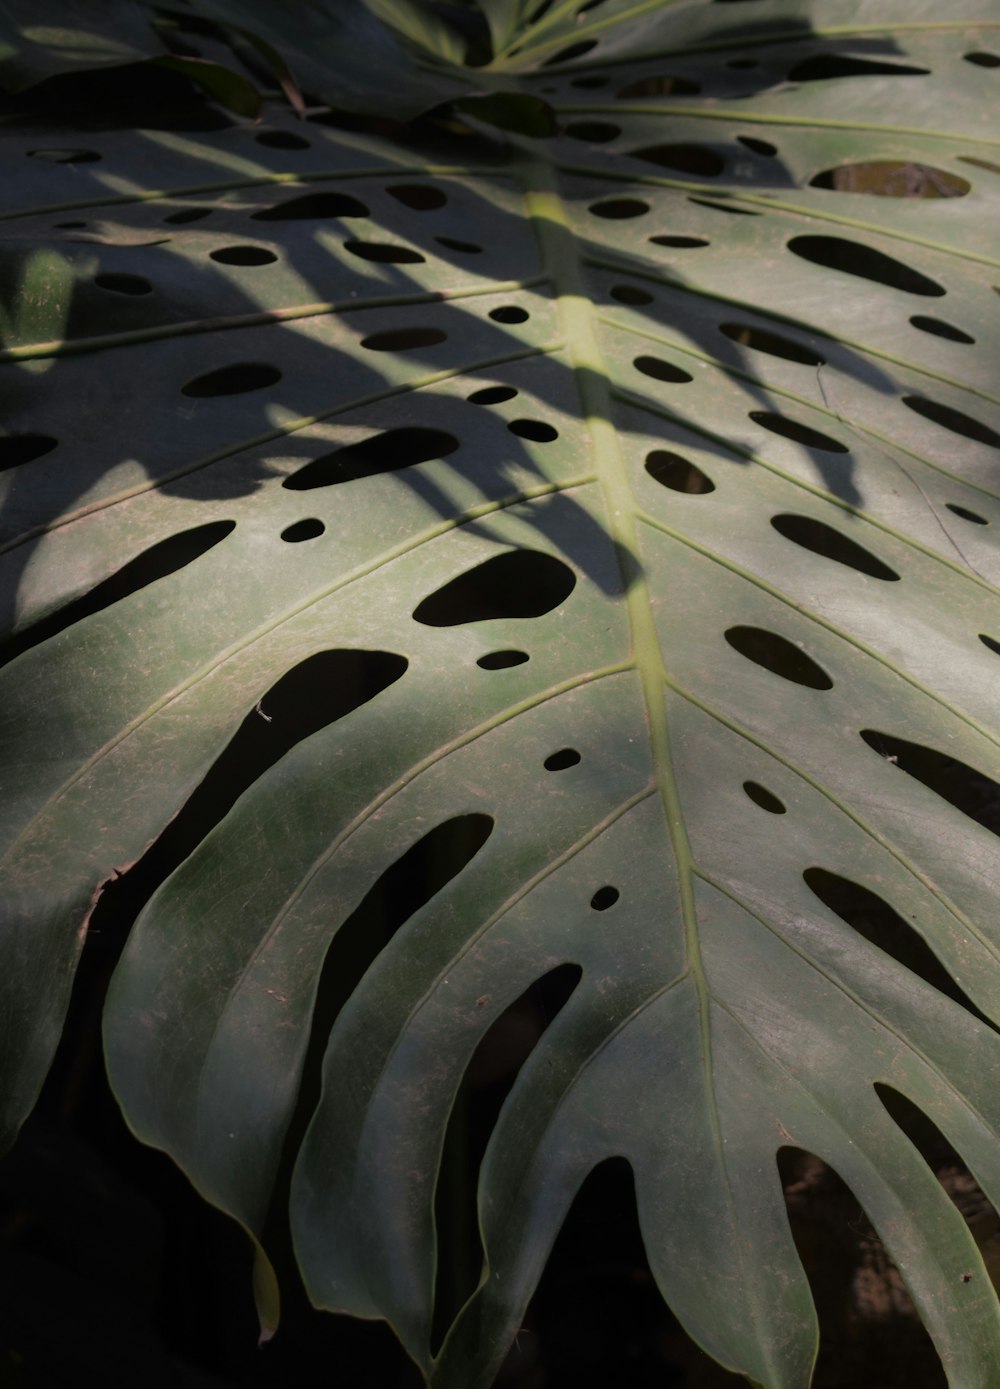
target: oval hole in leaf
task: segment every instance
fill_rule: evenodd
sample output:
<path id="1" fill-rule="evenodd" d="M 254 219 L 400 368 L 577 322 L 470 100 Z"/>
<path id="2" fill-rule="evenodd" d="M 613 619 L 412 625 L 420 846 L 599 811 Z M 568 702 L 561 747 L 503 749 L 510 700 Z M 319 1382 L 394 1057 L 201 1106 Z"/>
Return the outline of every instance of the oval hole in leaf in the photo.
<path id="1" fill-rule="evenodd" d="M 980 515 L 968 509 L 957 504 L 949 503 L 945 503 L 948 509 L 961 518 L 974 524 L 985 526 L 989 524 L 988 520 Z"/>
<path id="2" fill-rule="evenodd" d="M 902 403 L 919 415 L 959 435 L 994 448 L 1000 448 L 1000 434 L 985 423 L 951 407 L 923 397 L 903 396 Z"/>
<path id="3" fill-rule="evenodd" d="M 775 434 L 792 440 L 810 448 L 832 453 L 849 453 L 848 447 L 829 436 L 785 416 L 763 411 L 750 411 L 749 418 Z"/>
<path id="4" fill-rule="evenodd" d="M 195 222 L 210 216 L 213 208 L 205 208 L 193 207 L 186 208 L 166 216 L 163 220 L 168 223 L 181 225 Z"/>
<path id="5" fill-rule="evenodd" d="M 509 422 L 507 426 L 508 430 L 517 436 L 536 442 L 545 443 L 554 441 L 558 436 L 558 431 L 552 426 L 545 422 L 532 419 L 517 419 Z"/>
<path id="6" fill-rule="evenodd" d="M 769 142 L 754 137 L 742 136 L 738 136 L 737 141 L 752 152 L 759 154 L 765 157 L 772 157 L 778 154 L 777 147 Z"/>
<path id="7" fill-rule="evenodd" d="M 913 294 L 934 297 L 945 295 L 945 289 L 934 281 L 907 265 L 877 250 L 841 237 L 807 235 L 792 238 L 788 243 L 788 249 L 798 256 L 814 264 L 846 273 Z"/>
<path id="8" fill-rule="evenodd" d="M 259 132 L 255 137 L 256 142 L 266 147 L 287 150 L 298 150 L 311 148 L 310 142 L 301 136 L 289 131 L 275 130 Z"/>
<path id="9" fill-rule="evenodd" d="M 58 223 L 53 225 L 55 229 L 85 229 L 89 224 L 84 221 L 67 221 Z"/>
<path id="10" fill-rule="evenodd" d="M 611 288 L 610 293 L 611 298 L 619 302 L 633 306 L 645 305 L 653 302 L 654 296 L 646 291 L 630 285 L 616 285 Z"/>
<path id="11" fill-rule="evenodd" d="M 898 581 L 899 575 L 859 544 L 832 527 L 812 518 L 790 514 L 780 514 L 771 518 L 770 524 L 779 534 L 805 549 L 876 579 L 887 581 Z"/>
<path id="12" fill-rule="evenodd" d="M 849 55 L 826 53 L 808 58 L 795 65 L 786 75 L 789 82 L 805 82 L 835 79 L 856 76 L 892 76 L 929 75 L 930 69 L 895 63 L 888 63 Z"/>
<path id="13" fill-rule="evenodd" d="M 404 427 L 385 431 L 318 457 L 284 480 L 282 487 L 291 490 L 307 490 L 339 484 L 388 472 L 395 472 L 407 467 L 448 456 L 459 447 L 459 441 L 454 435 L 441 430 L 419 427 Z"/>
<path id="14" fill-rule="evenodd" d="M 669 95 L 694 95 L 701 91 L 700 85 L 687 79 L 664 75 L 645 77 L 629 82 L 615 94 L 618 99 L 661 97 Z"/>
<path id="15" fill-rule="evenodd" d="M 435 237 L 437 244 L 461 254 L 482 254 L 483 248 L 476 244 L 453 238 L 443 236 Z"/>
<path id="16" fill-rule="evenodd" d="M 980 772 L 944 753 L 876 730 L 864 729 L 859 733 L 864 742 L 894 767 L 912 777 L 991 833 L 1000 836 L 1000 785 Z"/>
<path id="17" fill-rule="evenodd" d="M 756 211 L 733 206 L 728 204 L 691 196 L 687 199 L 691 203 L 731 215 L 756 217 L 762 215 Z"/>
<path id="18" fill-rule="evenodd" d="M 275 367 L 261 363 L 237 363 L 226 367 L 220 368 L 189 381 L 182 389 L 182 395 L 195 398 L 211 398 L 244 394 L 273 385 L 281 379 L 281 372 Z"/>
<path id="19" fill-rule="evenodd" d="M 58 442 L 54 437 L 31 433 L 0 436 L 0 471 L 19 466 L 44 456 L 57 447 Z"/>
<path id="20" fill-rule="evenodd" d="M 466 1068 L 454 1102 L 445 1137 L 435 1197 L 435 1220 L 439 1258 L 435 1288 L 435 1310 L 430 1347 L 435 1354 L 454 1317 L 479 1282 L 483 1253 L 477 1224 L 477 1175 L 504 1102 L 522 1068 L 548 1028 L 571 997 L 583 974 L 579 965 L 567 963 L 557 966 L 528 988 L 498 1016 L 480 1040 Z M 473 1007 L 489 1010 L 491 999 L 487 993 L 473 1001 Z"/>
<path id="21" fill-rule="evenodd" d="M 87 592 L 16 634 L 0 646 L 0 666 L 88 617 L 102 611 L 157 581 L 181 570 L 212 549 L 234 531 L 236 523 L 230 520 L 207 523 L 172 536 L 151 546 Z"/>
<path id="22" fill-rule="evenodd" d="M 559 51 L 543 62 L 542 67 L 548 67 L 580 57 L 594 49 L 597 45 L 597 39 L 580 40 Z"/>
<path id="23" fill-rule="evenodd" d="M 661 381 L 678 384 L 688 383 L 693 380 L 692 375 L 671 363 L 650 355 L 644 355 L 634 359 L 633 365 L 642 373 L 648 377 Z"/>
<path id="24" fill-rule="evenodd" d="M 343 248 L 355 256 L 372 262 L 410 264 L 425 262 L 425 257 L 411 247 L 398 244 L 372 242 L 356 240 L 346 240 Z"/>
<path id="25" fill-rule="evenodd" d="M 911 325 L 926 333 L 952 341 L 967 344 L 974 344 L 976 339 L 960 329 L 942 320 L 929 316 L 917 315 L 910 318 Z"/>
<path id="26" fill-rule="evenodd" d="M 949 198 L 965 196 L 972 187 L 964 178 L 927 165 L 895 161 L 870 161 L 837 166 L 818 173 L 810 181 L 810 186 L 831 190 L 866 195 L 900 198 Z"/>
<path id="27" fill-rule="evenodd" d="M 783 359 L 815 367 L 825 364 L 825 359 L 813 349 L 769 330 L 765 330 L 748 324 L 732 323 L 722 323 L 718 330 L 737 344 Z"/>
<path id="28" fill-rule="evenodd" d="M 783 637 L 759 628 L 747 626 L 735 626 L 724 632 L 726 642 L 742 656 L 785 680 L 816 690 L 830 690 L 834 682 L 823 669 L 795 644 Z"/>
<path id="29" fill-rule="evenodd" d="M 374 334 L 362 340 L 360 345 L 364 348 L 375 351 L 390 351 L 397 352 L 437 345 L 446 340 L 447 334 L 442 330 L 426 326 L 415 326 L 411 327 L 393 329 Z"/>
<path id="30" fill-rule="evenodd" d="M 583 89 L 596 89 L 609 85 L 610 79 L 605 76 L 595 75 L 579 76 L 570 80 L 570 86 Z"/>
<path id="31" fill-rule="evenodd" d="M 253 220 L 272 221 L 307 220 L 349 217 L 369 217 L 369 208 L 353 196 L 337 191 L 307 193 L 251 214 Z"/>
<path id="32" fill-rule="evenodd" d="M 564 602 L 576 585 L 576 575 L 565 563 L 553 556 L 537 551 L 520 549 L 504 552 L 459 575 L 421 601 L 413 612 L 413 618 L 422 624 L 435 627 L 446 627 L 501 618 L 535 618 L 547 614 Z"/>
<path id="33" fill-rule="evenodd" d="M 696 248 L 710 245 L 708 241 L 702 238 L 677 235 L 659 235 L 648 238 L 650 242 L 657 245 L 679 248 Z"/>
<path id="34" fill-rule="evenodd" d="M 489 316 L 491 320 L 502 323 L 511 324 L 523 323 L 529 319 L 529 312 L 520 307 L 511 305 L 498 307 L 489 312 Z"/>
<path id="35" fill-rule="evenodd" d="M 94 283 L 100 288 L 110 292 L 133 296 L 139 296 L 151 293 L 154 286 L 145 278 L 137 275 L 121 273 L 104 273 L 95 276 Z"/>
<path id="36" fill-rule="evenodd" d="M 547 771 L 560 771 L 579 764 L 581 760 L 581 754 L 574 748 L 565 748 L 549 755 L 544 761 L 543 766 Z"/>
<path id="37" fill-rule="evenodd" d="M 647 456 L 645 462 L 645 470 L 652 478 L 663 486 L 673 491 L 693 495 L 707 495 L 715 490 L 715 485 L 708 476 L 683 456 L 667 450 L 653 450 Z"/>
<path id="38" fill-rule="evenodd" d="M 920 934 L 885 901 L 870 889 L 821 867 L 809 867 L 802 875 L 808 887 L 825 906 L 869 942 L 883 951 L 926 983 L 981 1017 L 977 1008 L 956 983 Z"/>
<path id="39" fill-rule="evenodd" d="M 751 781 L 747 781 L 742 784 L 744 792 L 758 807 L 772 814 L 786 814 L 786 808 L 782 801 L 776 796 L 758 783 Z"/>
<path id="40" fill-rule="evenodd" d="M 407 183 L 405 184 L 389 185 L 386 190 L 392 197 L 409 209 L 418 211 L 435 210 L 445 206 L 448 200 L 443 190 L 436 186 L 428 184 Z"/>
<path id="41" fill-rule="evenodd" d="M 472 393 L 467 399 L 472 403 L 483 405 L 491 405 L 501 403 L 516 397 L 519 392 L 514 387 L 498 385 L 496 386 L 483 388 Z"/>
<path id="42" fill-rule="evenodd" d="M 964 60 L 974 65 L 989 68 L 993 68 L 1000 67 L 1000 56 L 987 51 L 975 51 L 963 55 Z"/>
<path id="43" fill-rule="evenodd" d="M 571 138 L 593 144 L 607 143 L 621 134 L 621 127 L 613 123 L 600 121 L 578 121 L 566 126 L 563 133 Z"/>
<path id="44" fill-rule="evenodd" d="M 102 155 L 92 150 L 80 148 L 40 148 L 28 152 L 30 156 L 47 162 L 61 164 L 72 164 L 98 161 L 102 159 Z"/>
<path id="45" fill-rule="evenodd" d="M 276 262 L 278 258 L 276 254 L 264 247 L 253 245 L 235 245 L 227 247 L 219 248 L 210 253 L 210 258 L 216 262 L 241 266 L 258 266 Z"/>
<path id="46" fill-rule="evenodd" d="M 594 893 L 590 901 L 590 905 L 593 910 L 600 912 L 606 911 L 620 899 L 620 891 L 612 885 L 604 885 Z"/>
<path id="47" fill-rule="evenodd" d="M 626 220 L 643 215 L 649 211 L 649 204 L 641 200 L 633 198 L 617 198 L 602 201 L 590 205 L 588 209 L 591 214 L 608 220 Z"/>
<path id="48" fill-rule="evenodd" d="M 306 518 L 290 525 L 283 530 L 280 537 L 283 541 L 290 543 L 300 543 L 322 535 L 326 529 L 324 523 L 317 518 Z"/>
<path id="49" fill-rule="evenodd" d="M 725 169 L 725 159 L 709 147 L 690 143 L 663 143 L 630 151 L 630 157 L 665 168 L 702 177 L 715 177 Z"/>
<path id="50" fill-rule="evenodd" d="M 497 670 L 511 668 L 525 663 L 530 659 L 528 654 L 517 650 L 509 649 L 485 654 L 477 660 L 476 664 L 484 670 Z"/>

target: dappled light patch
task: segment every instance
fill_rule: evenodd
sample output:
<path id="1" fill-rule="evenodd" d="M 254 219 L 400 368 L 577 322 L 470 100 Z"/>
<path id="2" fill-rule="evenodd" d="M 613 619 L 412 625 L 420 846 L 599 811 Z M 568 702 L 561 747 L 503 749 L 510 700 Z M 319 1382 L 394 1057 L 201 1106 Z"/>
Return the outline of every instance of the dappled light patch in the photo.
<path id="1" fill-rule="evenodd" d="M 519 549 L 496 555 L 451 580 L 419 603 L 412 614 L 417 622 L 434 627 L 447 627 L 501 618 L 538 618 L 561 606 L 576 586 L 576 576 L 567 564 L 552 555 L 533 550 Z"/>

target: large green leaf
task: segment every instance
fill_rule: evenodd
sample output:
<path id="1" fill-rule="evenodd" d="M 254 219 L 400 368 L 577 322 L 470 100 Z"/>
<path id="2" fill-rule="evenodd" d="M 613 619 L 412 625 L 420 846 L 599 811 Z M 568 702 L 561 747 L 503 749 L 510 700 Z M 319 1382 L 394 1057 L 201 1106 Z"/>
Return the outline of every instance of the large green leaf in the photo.
<path id="1" fill-rule="evenodd" d="M 119 872 L 165 878 L 133 929 L 106 1007 L 107 1063 L 130 1125 L 176 1159 L 203 1193 L 259 1239 L 285 1146 L 299 1144 L 289 1210 L 306 1284 L 318 1305 L 387 1320 L 435 1386 L 488 1386 L 517 1327 L 559 1224 L 587 1172 L 612 1154 L 629 1159 L 651 1267 L 667 1301 L 711 1355 L 770 1389 L 808 1385 L 816 1319 L 786 1220 L 774 1154 L 787 1144 L 819 1154 L 852 1186 L 899 1266 L 956 1389 L 995 1382 L 1000 1309 L 965 1224 L 875 1089 L 905 1094 L 950 1138 L 992 1200 L 1000 1196 L 997 885 L 997 521 L 996 136 L 988 121 L 1000 64 L 1000 18 L 983 0 L 940 9 L 924 0 L 756 0 L 749 6 L 605 3 L 490 8 L 498 56 L 481 89 L 518 83 L 556 108 L 562 131 L 547 141 L 418 129 L 400 138 L 270 113 L 266 127 L 3 134 L 9 168 L 2 228 L 6 649 L 3 675 L 5 1117 L 12 1134 L 31 1106 L 55 1045 L 92 906 Z M 483 1278 L 434 1359 L 435 1185 L 448 1117 L 476 1044 L 532 982 L 569 963 L 581 978 L 517 1077 L 478 1175 Z M 320 1100 L 303 1138 L 300 1086 L 319 981 L 347 999 L 328 1037 Z M 389 870 L 420 845 L 434 893 L 404 921 L 380 924 L 370 908 Z M 873 894 L 899 914 L 879 945 L 863 925 Z M 257 1293 L 266 1327 L 277 1313 L 264 1252 Z"/>

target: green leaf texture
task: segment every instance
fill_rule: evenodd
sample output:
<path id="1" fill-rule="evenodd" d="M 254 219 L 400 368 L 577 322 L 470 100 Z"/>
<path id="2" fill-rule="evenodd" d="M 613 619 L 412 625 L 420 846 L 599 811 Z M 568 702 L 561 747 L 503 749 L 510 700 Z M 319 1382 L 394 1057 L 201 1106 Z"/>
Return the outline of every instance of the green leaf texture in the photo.
<path id="1" fill-rule="evenodd" d="M 967 1226 L 879 1097 L 899 1092 L 934 1119 L 992 1200 L 1000 1201 L 1000 930 L 997 925 L 1000 642 L 996 250 L 1000 17 L 987 0 L 838 0 L 660 4 L 495 5 L 496 59 L 483 80 L 545 99 L 560 125 L 546 140 L 455 126 L 390 138 L 377 121 L 301 121 L 270 107 L 264 125 L 3 136 L 8 168 L 0 233 L 3 529 L 3 997 L 5 1126 L 16 1133 L 50 1063 L 92 908 L 115 876 L 157 859 L 163 879 L 132 930 L 105 1008 L 107 1064 L 129 1123 L 259 1241 L 282 1159 L 296 1156 L 289 1211 L 303 1275 L 318 1306 L 387 1320 L 436 1389 L 487 1389 L 512 1341 L 559 1226 L 587 1172 L 610 1155 L 630 1162 L 650 1265 L 666 1300 L 708 1353 L 767 1389 L 806 1389 L 816 1352 L 815 1312 L 786 1218 L 775 1154 L 786 1145 L 816 1153 L 851 1185 L 900 1269 L 955 1389 L 996 1384 L 1000 1310 Z M 448 1118 L 475 1047 L 527 988 L 567 964 L 580 980 L 525 1062 L 499 1117 L 477 1181 L 483 1276 L 435 1357 L 430 1349 L 438 1257 L 433 1197 Z M 424 849 L 429 899 L 391 924 L 369 909 L 395 864 Z M 892 909 L 896 935 L 872 941 L 847 903 L 875 897 Z M 299 1097 L 310 1032 L 325 1055 L 319 1102 Z M 277 1298 L 261 1251 L 259 1305 L 271 1326 Z M 343 1004 L 316 1012 L 321 976 Z"/>

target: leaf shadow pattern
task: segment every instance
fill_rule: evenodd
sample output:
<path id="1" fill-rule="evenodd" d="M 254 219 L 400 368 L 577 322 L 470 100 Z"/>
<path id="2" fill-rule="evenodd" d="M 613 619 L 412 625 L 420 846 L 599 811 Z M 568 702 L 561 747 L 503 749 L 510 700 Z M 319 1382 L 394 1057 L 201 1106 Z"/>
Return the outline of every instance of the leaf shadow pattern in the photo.
<path id="1" fill-rule="evenodd" d="M 481 167 L 458 196 L 455 171 L 479 159 L 483 144 L 458 136 L 458 154 L 386 151 L 364 133 L 334 142 L 351 176 L 328 180 L 320 152 L 295 168 L 296 179 L 284 187 L 285 155 L 274 145 L 245 150 L 253 136 L 246 130 L 214 139 L 119 140 L 112 194 L 121 213 L 89 235 L 66 316 L 67 331 L 93 336 L 111 302 L 120 308 L 117 343 L 90 344 L 87 353 L 14 353 L 2 366 L 10 387 L 15 438 L 56 427 L 50 403 L 57 385 L 63 396 L 62 432 L 76 436 L 88 475 L 71 459 L 37 457 L 11 466 L 6 511 L 12 539 L 9 593 L 19 589 L 16 633 L 100 584 L 108 552 L 135 559 L 197 517 L 204 526 L 235 522 L 236 534 L 199 559 L 172 599 L 176 622 L 160 629 L 169 660 L 152 670 L 163 654 L 144 646 L 130 709 L 141 711 L 167 695 L 167 708 L 201 680 L 222 687 L 195 744 L 181 755 L 167 732 L 141 755 L 170 765 L 169 788 L 152 812 L 129 793 L 130 815 L 109 830 L 98 852 L 89 847 L 88 879 L 68 893 L 79 920 L 111 867 L 124 868 L 190 796 L 230 734 L 235 718 L 258 707 L 267 718 L 266 690 L 319 639 L 319 602 L 332 596 L 330 551 L 309 549 L 338 520 L 337 582 L 368 583 L 393 644 L 416 653 L 409 619 L 428 592 L 500 548 L 532 548 L 564 558 L 596 591 L 592 632 L 622 603 L 622 569 L 636 590 L 642 578 L 658 592 L 659 576 L 617 535 L 619 567 L 610 546 L 607 518 L 586 502 L 594 435 L 641 413 L 661 442 L 696 441 L 699 459 L 750 473 L 762 452 L 732 433 L 732 420 L 757 413 L 782 416 L 792 396 L 813 426 L 824 399 L 820 381 L 786 375 L 775 388 L 749 347 L 719 332 L 720 317 L 750 313 L 749 334 L 793 332 L 733 292 L 716 288 L 717 313 L 679 314 L 685 295 L 705 309 L 709 294 L 675 270 L 669 303 L 644 307 L 633 295 L 660 273 L 643 246 L 616 244 L 609 298 L 616 306 L 602 324 L 616 387 L 603 399 L 596 385 L 607 376 L 560 353 L 564 333 L 551 315 L 550 284 L 565 284 L 563 265 L 540 262 L 519 212 L 519 171 Z M 365 442 L 373 431 L 432 429 L 450 431 L 463 447 L 379 478 L 378 491 L 344 479 L 311 517 L 300 514 L 306 494 L 286 485 L 323 457 Z M 65 689 L 59 653 L 91 638 L 99 655 L 87 654 L 79 672 L 106 683 L 108 659 L 118 659 L 136 618 L 122 601 L 66 639 L 52 638 L 46 680 L 57 688 L 54 709 L 100 752 L 129 723 L 94 699 L 90 731 L 72 720 L 81 692 Z M 793 436 L 781 455 L 775 488 L 811 486 L 846 503 L 846 519 L 868 503 L 868 476 L 853 455 L 840 464 Z M 837 372 L 871 399 L 874 413 L 901 389 L 900 379 L 864 351 L 838 346 Z M 341 224 L 292 236 L 293 219 L 254 217 L 277 202 L 320 196 L 319 189 L 341 196 Z M 312 997 L 301 986 L 294 1019 L 286 1013 L 284 1029 L 298 1032 L 285 1079 L 275 1090 L 270 1149 L 275 1153 L 292 1103 Z M 531 273 L 514 273 L 500 290 L 494 273 L 471 276 L 470 227 L 487 229 L 502 262 L 513 246 L 523 245 Z M 391 594 L 377 588 L 378 572 L 397 554 L 414 552 L 413 534 L 427 535 L 426 568 L 414 565 L 402 618 L 388 612 Z M 404 711 L 396 708 L 382 723 L 373 715 L 366 748 L 394 758 L 400 785 L 418 761 L 401 732 Z M 606 248 L 578 231 L 576 193 L 570 181 L 563 220 L 548 221 L 536 208 L 534 221 L 543 241 L 572 234 L 583 247 L 580 261 L 597 260 Z M 646 336 L 640 356 L 659 365 L 645 371 L 618 354 L 614 333 L 634 333 L 612 292 L 621 282 L 634 288 L 628 311 Z M 248 613 L 263 650 L 273 631 L 281 634 L 260 670 L 228 681 L 227 661 L 244 651 Z M 258 1230 L 274 1168 L 262 1160 L 238 1217 Z M 585 175 L 598 187 L 610 176 L 624 198 L 645 187 L 633 165 L 610 172 L 596 159 Z M 256 810 L 248 804 L 212 832 L 187 878 L 223 849 L 244 809 L 251 822 Z M 751 183 L 761 197 L 799 184 L 779 161 L 756 172 Z M 469 710 L 487 724 L 517 706 L 512 694 L 488 700 L 470 685 Z M 716 402 L 696 381 L 696 371 L 716 371 L 713 381 L 721 398 L 723 382 L 737 403 L 718 408 L 720 427 L 705 427 Z M 51 205 L 45 219 L 82 220 L 96 200 L 89 194 Z M 140 164 L 176 190 L 168 212 L 137 181 Z M 467 681 L 483 647 L 464 649 L 465 666 L 456 665 L 456 646 L 432 659 Z M 544 961 L 528 953 L 520 985 L 528 986 L 535 971 L 574 961 L 568 945 Z M 363 896 L 372 866 L 351 868 L 339 899 L 345 906 Z M 281 247 L 281 291 L 271 300 L 263 289 L 273 264 L 248 255 Z M 696 199 L 718 187 L 684 185 L 675 199 L 684 215 L 700 217 L 705 209 Z M 445 192 L 444 212 L 395 200 L 389 184 L 425 190 L 408 196 L 425 201 Z M 88 188 L 103 186 L 100 159 L 66 166 Z M 406 957 L 394 943 L 369 978 L 369 992 Z M 51 748 L 53 785 L 63 786 L 69 757 L 65 739 Z M 453 561 L 438 563 L 433 541 L 454 531 L 462 543 Z M 29 259 L 15 243 L 10 282 L 19 292 L 28 279 Z M 174 244 L 160 239 L 165 227 L 185 226 L 180 216 L 205 211 Z M 226 966 L 229 998 L 238 996 L 248 966 Z M 498 1001 L 466 1027 L 461 1046 L 488 1025 Z M 328 921 L 314 933 L 313 959 L 320 959 L 331 928 Z M 170 291 L 158 305 L 160 276 L 148 272 L 155 251 Z M 603 407 L 581 421 L 578 389 Z M 92 389 L 94 361 L 104 365 L 109 392 Z M 471 398 L 492 389 L 516 394 L 486 405 Z M 193 165 L 211 167 L 211 176 L 175 183 Z M 187 1152 L 202 1157 L 212 1145 L 199 1131 Z M 272 782 L 302 773 L 292 754 Z M 27 684 L 24 708 L 33 714 L 41 684 Z M 362 626 L 340 617 L 352 643 L 362 641 Z M 159 404 L 168 367 L 173 389 L 165 411 Z M 154 584 L 141 600 L 154 614 L 160 604 Z M 628 651 L 615 647 L 605 669 L 627 662 Z M 445 748 L 456 734 L 442 723 L 433 726 Z M 408 1329 L 408 1343 L 419 1355 L 420 1325 Z M 222 1191 L 203 1183 L 223 1207 L 234 1209 Z M 667 523 L 684 531 L 679 502 Z M 247 535 L 239 564 L 224 563 Z M 317 625 L 292 622 L 316 608 Z M 426 280 L 413 265 L 430 263 L 436 258 Z M 377 794 L 355 771 L 369 802 Z M 29 669 L 26 651 L 10 671 Z M 280 372 L 280 379 L 264 380 L 261 367 Z M 294 554 L 306 577 L 290 573 Z M 593 883 L 592 905 L 607 884 Z M 334 1042 L 350 1035 L 350 1016 Z M 192 635 L 202 627 L 206 635 L 200 648 Z M 432 714 L 432 685 L 422 684 Z M 580 214 L 592 194 L 580 190 Z M 426 259 L 400 258 L 399 247 Z M 437 403 L 423 414 L 432 387 Z M 365 200 L 378 192 L 380 212 Z M 89 229 L 64 227 L 76 239 Z M 667 235 L 693 236 L 686 226 Z"/>

